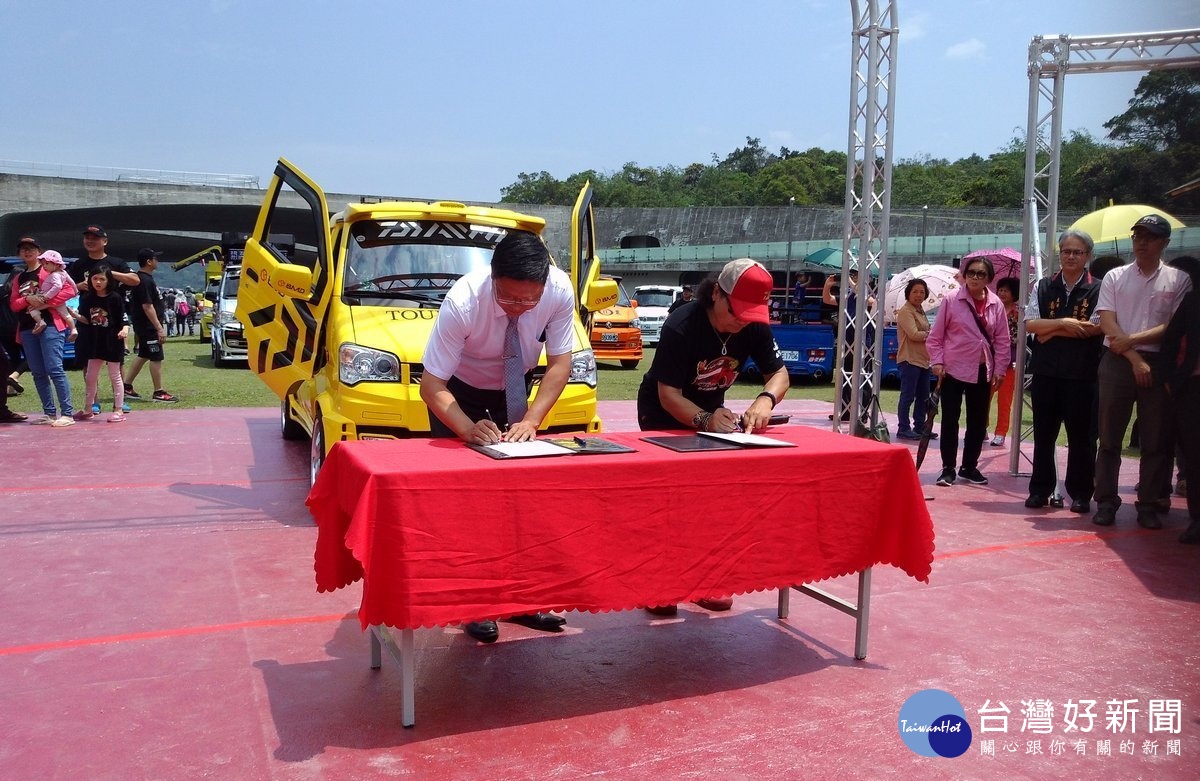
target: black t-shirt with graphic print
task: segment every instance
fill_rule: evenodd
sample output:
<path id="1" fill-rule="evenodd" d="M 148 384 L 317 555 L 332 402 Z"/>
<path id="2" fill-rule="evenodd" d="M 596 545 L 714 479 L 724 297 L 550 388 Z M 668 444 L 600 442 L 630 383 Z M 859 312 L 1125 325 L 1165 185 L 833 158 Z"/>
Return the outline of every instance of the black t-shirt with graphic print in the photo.
<path id="1" fill-rule="evenodd" d="M 770 327 L 760 323 L 751 323 L 723 343 L 709 321 L 707 311 L 698 300 L 686 304 L 670 314 L 664 324 L 651 368 L 644 377 L 638 393 L 638 421 L 641 429 L 686 429 L 691 427 L 677 420 L 662 407 L 658 397 L 658 382 L 681 389 L 684 397 L 709 413 L 724 405 L 725 391 L 733 384 L 748 358 L 752 357 L 758 369 L 766 376 L 783 367 Z"/>
<path id="2" fill-rule="evenodd" d="M 117 292 L 110 292 L 103 296 L 88 291 L 81 299 L 79 311 L 89 322 L 79 324 L 80 337 L 77 343 L 77 357 L 87 360 L 96 359 L 119 363 L 124 359 L 125 342 L 119 338 L 119 332 L 124 326 L 125 304 L 123 296 Z"/>

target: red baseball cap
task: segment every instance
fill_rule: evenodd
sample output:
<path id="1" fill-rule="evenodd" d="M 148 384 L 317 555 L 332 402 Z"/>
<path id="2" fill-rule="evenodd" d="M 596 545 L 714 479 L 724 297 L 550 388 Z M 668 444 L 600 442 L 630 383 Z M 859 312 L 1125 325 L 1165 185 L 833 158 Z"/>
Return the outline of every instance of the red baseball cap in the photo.
<path id="1" fill-rule="evenodd" d="M 733 313 L 739 320 L 768 324 L 770 319 L 768 306 L 770 294 L 773 287 L 773 280 L 769 271 L 761 264 L 747 257 L 728 262 L 718 276 L 717 284 L 729 299 Z"/>

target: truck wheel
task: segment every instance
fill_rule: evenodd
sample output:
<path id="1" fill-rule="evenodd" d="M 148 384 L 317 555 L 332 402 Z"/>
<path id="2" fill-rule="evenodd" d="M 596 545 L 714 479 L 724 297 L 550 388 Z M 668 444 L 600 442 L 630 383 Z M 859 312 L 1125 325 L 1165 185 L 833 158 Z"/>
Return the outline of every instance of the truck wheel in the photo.
<path id="1" fill-rule="evenodd" d="M 637 367 L 640 363 L 640 359 L 623 359 L 619 361 L 623 368 L 629 369 L 633 369 Z"/>
<path id="2" fill-rule="evenodd" d="M 306 438 L 306 433 L 302 425 L 293 419 L 290 414 L 290 401 L 286 396 L 281 402 L 280 420 L 281 424 L 281 438 L 288 441 L 297 441 Z"/>
<path id="3" fill-rule="evenodd" d="M 324 443 L 323 422 L 319 410 L 314 419 L 310 450 L 310 487 L 314 484 L 325 460 L 326 452 Z"/>

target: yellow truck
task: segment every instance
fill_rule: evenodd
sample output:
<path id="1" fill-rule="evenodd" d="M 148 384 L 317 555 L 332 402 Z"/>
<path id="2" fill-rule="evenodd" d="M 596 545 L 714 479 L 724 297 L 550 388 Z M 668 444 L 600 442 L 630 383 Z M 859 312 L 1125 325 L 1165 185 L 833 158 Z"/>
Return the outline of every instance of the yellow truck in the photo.
<path id="1" fill-rule="evenodd" d="M 545 220 L 511 211 L 446 201 L 431 202 L 393 201 L 349 204 L 331 216 L 323 190 L 288 160 L 280 158 L 253 230 L 245 245 L 236 314 L 246 333 L 250 367 L 280 398 L 281 435 L 286 439 L 311 439 L 310 478 L 314 480 L 332 443 L 340 440 L 383 439 L 430 435 L 429 412 L 420 397 L 423 353 L 444 296 L 460 275 L 489 264 L 493 247 L 512 229 L 542 234 Z M 618 300 L 615 282 L 600 279 L 591 205 L 592 190 L 589 182 L 582 190 L 572 212 L 569 271 L 577 296 L 576 340 L 569 383 L 542 425 L 543 433 L 600 431 L 596 399 L 597 369 L 583 320 Z M 273 230 L 294 233 L 294 256 L 289 257 L 271 242 Z M 280 196 L 289 190 L 301 197 L 302 208 L 284 206 Z M 544 353 L 533 379 L 536 387 L 546 364 Z"/>

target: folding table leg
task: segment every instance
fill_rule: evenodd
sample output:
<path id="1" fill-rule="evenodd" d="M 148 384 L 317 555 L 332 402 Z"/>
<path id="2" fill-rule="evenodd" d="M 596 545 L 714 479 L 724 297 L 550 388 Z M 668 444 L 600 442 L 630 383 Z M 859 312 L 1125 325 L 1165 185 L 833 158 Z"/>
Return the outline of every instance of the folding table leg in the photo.
<path id="1" fill-rule="evenodd" d="M 381 665 L 381 647 L 386 647 L 389 653 L 401 667 L 402 726 L 408 728 L 415 726 L 415 686 L 414 663 L 415 650 L 413 629 L 400 629 L 400 646 L 396 644 L 388 627 L 379 625 L 370 625 L 371 643 L 371 668 L 378 669 Z"/>
<path id="2" fill-rule="evenodd" d="M 866 658 L 870 607 L 871 575 L 872 571 L 869 567 L 859 572 L 857 604 L 853 604 L 814 586 L 802 584 L 791 586 L 796 590 L 842 612 L 855 618 L 855 659 L 862 660 Z M 786 619 L 789 605 L 788 596 L 789 589 L 781 589 L 779 595 L 779 617 Z"/>

